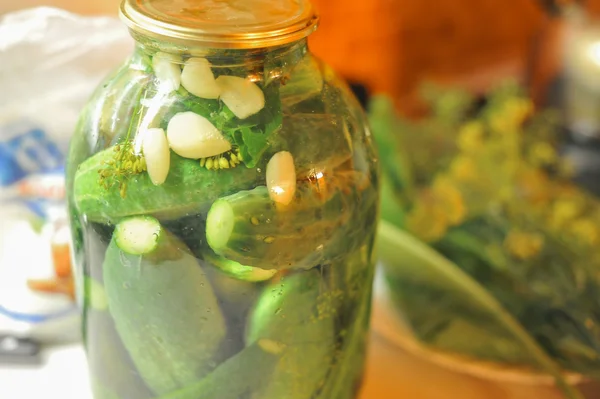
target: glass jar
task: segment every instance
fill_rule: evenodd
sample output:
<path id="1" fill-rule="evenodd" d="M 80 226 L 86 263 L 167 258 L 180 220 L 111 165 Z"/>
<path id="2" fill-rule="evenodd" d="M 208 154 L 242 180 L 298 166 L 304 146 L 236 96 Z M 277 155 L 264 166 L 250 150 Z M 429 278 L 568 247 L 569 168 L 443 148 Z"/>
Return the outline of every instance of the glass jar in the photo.
<path id="1" fill-rule="evenodd" d="M 343 82 L 308 51 L 306 38 L 316 27 L 318 18 L 308 1 L 266 0 L 242 1 L 124 0 L 120 13 L 136 41 L 133 55 L 98 88 L 81 115 L 72 143 L 67 170 L 71 221 L 74 233 L 78 296 L 84 312 L 84 337 L 95 398 L 145 399 L 150 398 L 288 398 L 354 398 L 361 382 L 369 317 L 373 264 L 373 246 L 378 214 L 378 174 L 376 154 L 362 109 Z"/>

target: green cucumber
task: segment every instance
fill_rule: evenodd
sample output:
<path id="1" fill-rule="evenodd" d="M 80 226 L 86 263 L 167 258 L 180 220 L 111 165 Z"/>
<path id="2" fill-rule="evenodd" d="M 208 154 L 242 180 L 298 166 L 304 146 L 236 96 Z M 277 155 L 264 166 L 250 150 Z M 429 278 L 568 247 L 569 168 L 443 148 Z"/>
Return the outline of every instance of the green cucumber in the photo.
<path id="1" fill-rule="evenodd" d="M 340 232 L 340 227 L 347 222 L 351 214 L 351 205 L 343 193 L 337 190 L 327 199 L 323 199 L 307 183 L 298 187 L 295 198 L 289 206 L 279 207 L 270 199 L 267 187 L 260 186 L 250 191 L 242 191 L 228 197 L 222 198 L 214 203 L 208 214 L 206 225 L 206 236 L 208 244 L 216 254 L 244 265 L 266 269 L 312 268 L 321 262 L 329 247 L 328 243 Z"/>
<path id="2" fill-rule="evenodd" d="M 179 390 L 160 397 L 160 399 L 239 399 L 248 394 L 258 392 L 272 379 L 272 372 L 281 356 L 284 346 L 277 342 L 266 340 L 261 340 L 250 345 L 234 356 L 223 363 L 216 369 L 202 380 Z"/>
<path id="3" fill-rule="evenodd" d="M 146 86 L 150 83 L 151 77 L 147 72 L 128 67 L 126 64 L 114 74 L 108 77 L 103 84 L 93 93 L 93 97 L 86 109 L 87 115 L 79 126 L 77 136 L 86 137 L 97 137 L 106 147 L 115 139 L 125 136 L 132 120 L 135 116 L 134 111 L 141 94 Z"/>
<path id="4" fill-rule="evenodd" d="M 323 314 L 319 306 L 324 294 L 321 290 L 323 284 L 319 270 L 311 270 L 284 277 L 279 282 L 264 290 L 253 309 L 247 331 L 247 343 L 253 343 L 260 339 L 268 339 L 283 343 L 286 347 L 281 359 L 261 395 L 252 396 L 256 399 L 302 399 L 314 397 L 325 381 L 333 361 L 335 349 L 335 339 L 334 322 L 330 314 Z"/>
<path id="5" fill-rule="evenodd" d="M 99 184 L 99 170 L 103 168 L 105 163 L 111 160 L 114 154 L 114 149 L 110 148 L 95 155 L 81 164 L 76 172 L 73 196 L 78 212 L 90 222 L 107 223 L 115 223 L 126 217 L 148 214 L 163 219 L 170 220 L 177 219 L 189 213 L 197 213 L 210 204 L 219 197 L 257 186 L 260 177 L 256 170 L 239 166 L 232 169 L 214 171 L 201 167 L 198 161 L 185 159 L 173 153 L 171 155 L 171 166 L 167 181 L 162 186 L 155 186 L 145 172 L 128 179 L 126 197 L 122 198 L 117 187 L 108 190 Z"/>
<path id="6" fill-rule="evenodd" d="M 222 361 L 234 355 L 245 347 L 244 327 L 246 323 L 250 310 L 267 283 L 245 281 L 231 276 L 209 262 L 205 261 L 201 264 L 209 279 L 216 296 L 222 312 L 226 315 L 227 335 L 219 353 L 218 360 Z"/>
<path id="7" fill-rule="evenodd" d="M 280 95 L 283 107 L 291 107 L 310 98 L 320 95 L 324 85 L 323 77 L 319 63 L 315 58 L 308 54 L 303 59 L 294 66 L 290 73 L 290 78 L 285 84 L 280 86 Z"/>
<path id="8" fill-rule="evenodd" d="M 346 202 L 353 204 L 353 212 L 347 223 L 340 227 L 340 231 L 335 236 L 328 247 L 325 255 L 325 259 L 330 262 L 348 259 L 350 254 L 358 248 L 362 248 L 367 243 L 372 246 L 375 239 L 376 229 L 376 225 L 379 218 L 379 198 L 378 191 L 370 184 L 367 188 L 361 189 L 347 187 Z M 365 268 L 369 261 L 365 261 L 361 266 Z"/>
<path id="9" fill-rule="evenodd" d="M 350 327 L 344 335 L 344 341 L 342 345 L 340 353 L 336 356 L 336 365 L 333 372 L 329 377 L 326 385 L 319 395 L 317 399 L 343 399 L 352 398 L 356 393 L 356 382 L 359 381 L 363 371 L 368 339 L 368 328 L 371 312 L 372 284 L 373 270 L 370 270 L 368 278 L 362 278 L 363 282 L 361 295 L 353 300 L 353 304 L 359 304 L 353 315 L 352 320 L 348 320 Z"/>
<path id="10" fill-rule="evenodd" d="M 108 303 L 105 291 L 103 285 L 91 277 L 89 276 L 85 276 L 83 282 L 84 280 L 84 291 L 85 305 L 90 308 L 96 310 L 101 311 L 105 311 L 108 307 Z"/>
<path id="11" fill-rule="evenodd" d="M 84 312 L 84 322 L 87 330 L 84 337 L 92 388 L 96 399 L 120 398 L 135 399 L 146 399 L 153 396 L 144 383 L 140 375 L 136 372 L 136 368 L 121 341 L 109 313 L 88 308 Z"/>
<path id="12" fill-rule="evenodd" d="M 186 386 L 197 381 L 212 370 L 214 359 L 226 334 L 225 322 L 213 291 L 203 271 L 185 244 L 162 228 L 158 221 L 150 217 L 135 217 L 123 220 L 117 227 L 107 251 L 103 268 L 104 283 L 110 312 L 114 320 L 117 331 L 144 381 L 157 394 L 164 394 Z"/>
<path id="13" fill-rule="evenodd" d="M 270 140 L 271 147 L 268 151 L 269 156 L 281 151 L 287 151 L 292 154 L 296 168 L 296 173 L 299 178 L 309 176 L 332 169 L 352 158 L 353 150 L 352 139 L 342 117 L 329 114 L 294 114 L 290 115 L 284 115 L 282 128 Z"/>
<path id="14" fill-rule="evenodd" d="M 121 399 L 119 396 L 101 384 L 96 382 L 91 382 L 91 386 L 93 397 L 95 399 Z"/>
<path id="15" fill-rule="evenodd" d="M 245 266 L 237 262 L 227 259 L 215 254 L 212 250 L 208 249 L 203 251 L 203 258 L 208 262 L 215 266 L 225 274 L 236 279 L 248 282 L 262 282 L 271 279 L 277 272 L 277 270 L 266 270 L 256 267 Z"/>

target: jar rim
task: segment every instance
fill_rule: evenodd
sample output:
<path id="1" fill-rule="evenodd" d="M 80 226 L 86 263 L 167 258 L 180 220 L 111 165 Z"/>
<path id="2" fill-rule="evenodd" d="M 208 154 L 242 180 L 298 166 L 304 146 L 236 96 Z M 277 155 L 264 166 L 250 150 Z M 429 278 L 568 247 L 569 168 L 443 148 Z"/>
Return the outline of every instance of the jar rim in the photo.
<path id="1" fill-rule="evenodd" d="M 319 17 L 310 0 L 123 0 L 120 7 L 120 17 L 127 27 L 131 30 L 149 37 L 184 44 L 217 48 L 240 49 L 253 49 L 279 46 L 306 38 L 318 28 Z"/>

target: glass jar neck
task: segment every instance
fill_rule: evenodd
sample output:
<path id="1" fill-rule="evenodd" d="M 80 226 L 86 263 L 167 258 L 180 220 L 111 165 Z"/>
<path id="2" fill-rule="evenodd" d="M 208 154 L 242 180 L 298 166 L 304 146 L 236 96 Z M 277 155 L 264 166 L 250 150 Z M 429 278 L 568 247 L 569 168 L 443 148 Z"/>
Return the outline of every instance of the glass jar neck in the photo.
<path id="1" fill-rule="evenodd" d="M 307 39 L 302 39 L 285 45 L 274 47 L 254 49 L 234 49 L 205 47 L 198 45 L 192 45 L 186 46 L 158 40 L 145 36 L 135 32 L 131 33 L 136 42 L 135 49 L 136 54 L 143 57 L 152 57 L 158 52 L 166 53 L 181 57 L 184 60 L 190 57 L 200 57 L 208 59 L 213 67 L 217 68 L 236 67 L 261 67 L 266 65 L 275 66 L 293 65 L 301 60 L 308 51 Z"/>

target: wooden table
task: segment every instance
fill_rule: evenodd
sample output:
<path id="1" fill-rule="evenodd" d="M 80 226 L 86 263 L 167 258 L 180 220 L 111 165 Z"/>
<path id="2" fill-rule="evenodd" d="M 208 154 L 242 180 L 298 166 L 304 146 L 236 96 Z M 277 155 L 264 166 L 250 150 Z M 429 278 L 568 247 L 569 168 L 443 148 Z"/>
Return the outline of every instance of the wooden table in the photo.
<path id="1" fill-rule="evenodd" d="M 372 333 L 367 368 L 366 377 L 360 399 L 563 399 L 558 393 L 549 388 L 517 387 L 499 384 L 456 373 L 431 364 L 425 360 L 416 358 L 391 344 L 376 333 Z"/>
<path id="2" fill-rule="evenodd" d="M 381 306 L 376 304 L 373 310 L 373 318 L 378 318 L 377 322 L 372 322 L 372 331 L 370 335 L 370 341 L 364 385 L 359 399 L 563 399 L 562 395 L 549 384 L 545 386 L 502 382 L 479 377 L 435 364 L 431 359 L 406 350 L 384 337 L 385 332 L 379 333 L 373 330 L 383 331 L 381 323 L 386 317 L 381 310 Z M 587 399 L 600 399 L 600 386 L 587 384 L 580 388 Z"/>

